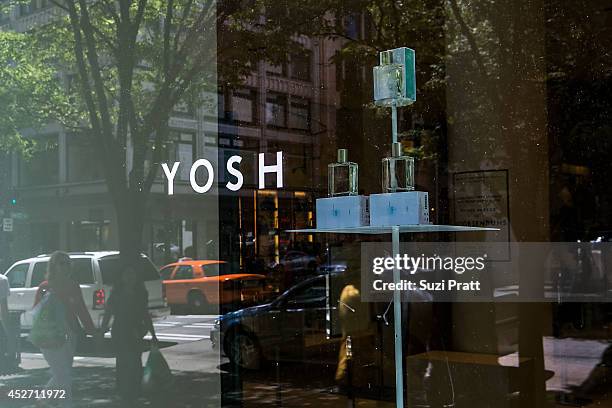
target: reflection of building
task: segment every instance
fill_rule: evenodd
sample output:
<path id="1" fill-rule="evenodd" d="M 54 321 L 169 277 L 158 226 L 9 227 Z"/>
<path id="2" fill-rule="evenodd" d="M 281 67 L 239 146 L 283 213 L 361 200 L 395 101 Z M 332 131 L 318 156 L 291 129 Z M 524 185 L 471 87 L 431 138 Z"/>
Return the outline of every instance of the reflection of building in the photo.
<path id="1" fill-rule="evenodd" d="M 308 52 L 301 56 L 290 56 L 289 63 L 278 66 L 260 62 L 258 71 L 248 78 L 243 90 L 223 90 L 219 110 L 220 119 L 219 134 L 220 154 L 230 155 L 235 153 L 243 156 L 257 152 L 284 152 L 284 173 L 285 185 L 283 189 L 256 190 L 255 185 L 256 177 L 250 177 L 245 171 L 245 187 L 235 195 L 229 195 L 224 191 L 220 191 L 220 257 L 249 268 L 260 268 L 262 262 L 267 263 L 278 261 L 284 250 L 291 246 L 306 246 L 311 237 L 292 237 L 305 243 L 290 242 L 288 234 L 281 233 L 284 229 L 305 227 L 312 222 L 314 197 L 325 184 L 326 175 L 320 173 L 325 164 L 321 160 L 321 152 L 335 139 L 335 71 L 329 60 L 336 50 L 334 41 L 312 41 L 305 39 L 301 43 Z M 232 259 L 236 254 L 240 254 L 239 259 Z"/>
<path id="2" fill-rule="evenodd" d="M 244 256 L 262 256 L 266 263 L 279 258 L 282 246 L 289 246 L 279 230 L 308 225 L 312 218 L 313 190 L 322 186 L 319 158 L 321 146 L 334 137 L 335 129 L 334 87 L 335 75 L 327 62 L 335 51 L 334 42 L 303 39 L 305 54 L 290 56 L 288 63 L 277 66 L 262 62 L 240 89 L 220 88 L 217 96 L 218 106 L 178 106 L 171 120 L 172 138 L 167 160 L 182 162 L 176 178 L 175 196 L 165 195 L 165 183 L 161 175 L 153 187 L 144 234 L 145 249 L 158 265 L 183 256 L 203 258 L 218 256 L 244 266 Z M 16 223 L 9 252 L 12 260 L 58 249 L 77 251 L 118 248 L 118 232 L 114 210 L 92 147 L 92 142 L 87 136 L 74 134 L 58 126 L 49 126 L 34 137 L 49 147 L 28 160 L 13 156 L 8 181 L 19 200 L 10 210 Z M 216 179 L 221 186 L 227 181 L 224 166 L 227 158 L 236 154 L 243 156 L 241 168 L 246 183 L 238 193 L 232 193 L 224 188 L 219 189 L 219 213 L 215 194 L 197 195 L 191 189 L 188 182 L 190 165 L 199 157 L 220 162 Z M 285 188 L 281 190 L 257 190 L 256 158 L 258 153 L 283 151 Z M 11 29 L 20 31 L 38 22 L 47 22 L 53 15 L 46 0 L 33 0 L 30 5 L 17 7 L 0 22 Z M 265 160 L 275 160 L 271 154 Z"/>

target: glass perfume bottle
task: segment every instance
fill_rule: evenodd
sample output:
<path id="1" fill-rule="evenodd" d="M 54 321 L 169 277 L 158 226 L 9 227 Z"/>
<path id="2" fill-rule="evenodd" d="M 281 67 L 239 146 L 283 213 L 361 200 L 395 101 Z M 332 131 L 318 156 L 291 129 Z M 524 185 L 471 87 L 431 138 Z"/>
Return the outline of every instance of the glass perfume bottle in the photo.
<path id="1" fill-rule="evenodd" d="M 402 97 L 404 70 L 404 66 L 393 62 L 393 54 L 392 50 L 380 52 L 380 65 L 374 67 L 373 71 L 374 87 L 374 98 L 377 105 L 390 106 L 392 102 L 397 100 Z"/>
<path id="2" fill-rule="evenodd" d="M 358 164 L 348 161 L 348 153 L 347 149 L 338 149 L 337 163 L 332 163 L 328 165 L 328 194 L 330 197 L 346 195 L 358 195 Z"/>
<path id="3" fill-rule="evenodd" d="M 412 105 L 416 100 L 416 84 L 415 55 L 414 50 L 404 47 L 379 52 L 380 65 L 373 67 L 374 95 L 375 104 L 379 106 L 388 107 L 394 106 L 398 107 Z"/>
<path id="4" fill-rule="evenodd" d="M 384 193 L 395 192 L 412 191 L 415 189 L 414 184 L 414 158 L 409 156 L 403 155 L 401 143 L 397 142 L 392 144 L 392 156 L 382 159 L 382 190 Z"/>

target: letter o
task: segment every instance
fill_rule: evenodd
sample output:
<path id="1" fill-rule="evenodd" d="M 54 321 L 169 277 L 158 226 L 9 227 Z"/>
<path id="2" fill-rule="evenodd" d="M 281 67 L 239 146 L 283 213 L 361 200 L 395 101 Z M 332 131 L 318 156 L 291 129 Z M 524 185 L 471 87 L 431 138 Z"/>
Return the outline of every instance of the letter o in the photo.
<path id="1" fill-rule="evenodd" d="M 190 182 L 192 187 L 195 192 L 200 194 L 205 193 L 211 189 L 214 179 L 214 170 L 212 164 L 206 159 L 200 159 L 194 162 L 190 170 Z M 198 185 L 196 179 L 196 173 L 197 169 L 202 166 L 205 167 L 208 173 L 208 179 L 204 186 Z"/>

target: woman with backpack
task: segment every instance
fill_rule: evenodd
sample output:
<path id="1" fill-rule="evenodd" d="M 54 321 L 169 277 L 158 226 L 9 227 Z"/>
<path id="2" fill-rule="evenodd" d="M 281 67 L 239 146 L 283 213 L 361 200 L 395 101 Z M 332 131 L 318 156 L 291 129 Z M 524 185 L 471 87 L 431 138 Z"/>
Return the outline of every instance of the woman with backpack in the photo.
<path id="1" fill-rule="evenodd" d="M 65 396 L 58 401 L 65 407 L 72 407 L 72 371 L 73 359 L 82 325 L 86 333 L 91 335 L 95 334 L 95 326 L 86 307 L 79 284 L 71 278 L 71 260 L 68 254 L 58 251 L 52 254 L 48 263 L 46 275 L 46 281 L 42 282 L 37 291 L 35 301 L 35 316 L 31 335 L 42 331 L 37 325 L 42 326 L 47 323 L 44 332 L 38 334 L 39 342 L 42 353 L 50 368 L 52 377 L 45 387 L 49 390 L 65 390 Z M 47 318 L 45 323 L 39 317 L 44 311 L 49 316 L 61 314 L 57 317 Z M 50 330 L 48 324 L 56 326 Z M 52 330 L 54 338 L 50 338 Z M 40 307 L 36 310 L 40 302 Z"/>

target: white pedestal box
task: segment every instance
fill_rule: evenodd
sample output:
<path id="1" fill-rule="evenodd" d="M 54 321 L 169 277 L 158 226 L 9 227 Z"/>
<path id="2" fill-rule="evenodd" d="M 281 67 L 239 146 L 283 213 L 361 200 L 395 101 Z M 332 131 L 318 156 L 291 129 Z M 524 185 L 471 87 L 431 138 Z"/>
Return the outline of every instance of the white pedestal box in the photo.
<path id="1" fill-rule="evenodd" d="M 407 192 L 402 192 L 378 194 L 370 195 L 370 226 L 376 226 L 412 225 L 425 224 L 429 224 L 429 212 L 428 193 L 420 191 L 411 191 Z"/>
<path id="2" fill-rule="evenodd" d="M 316 199 L 316 224 L 317 228 L 322 229 L 360 227 L 369 225 L 369 219 L 368 196 L 358 195 L 354 196 L 344 196 Z"/>

